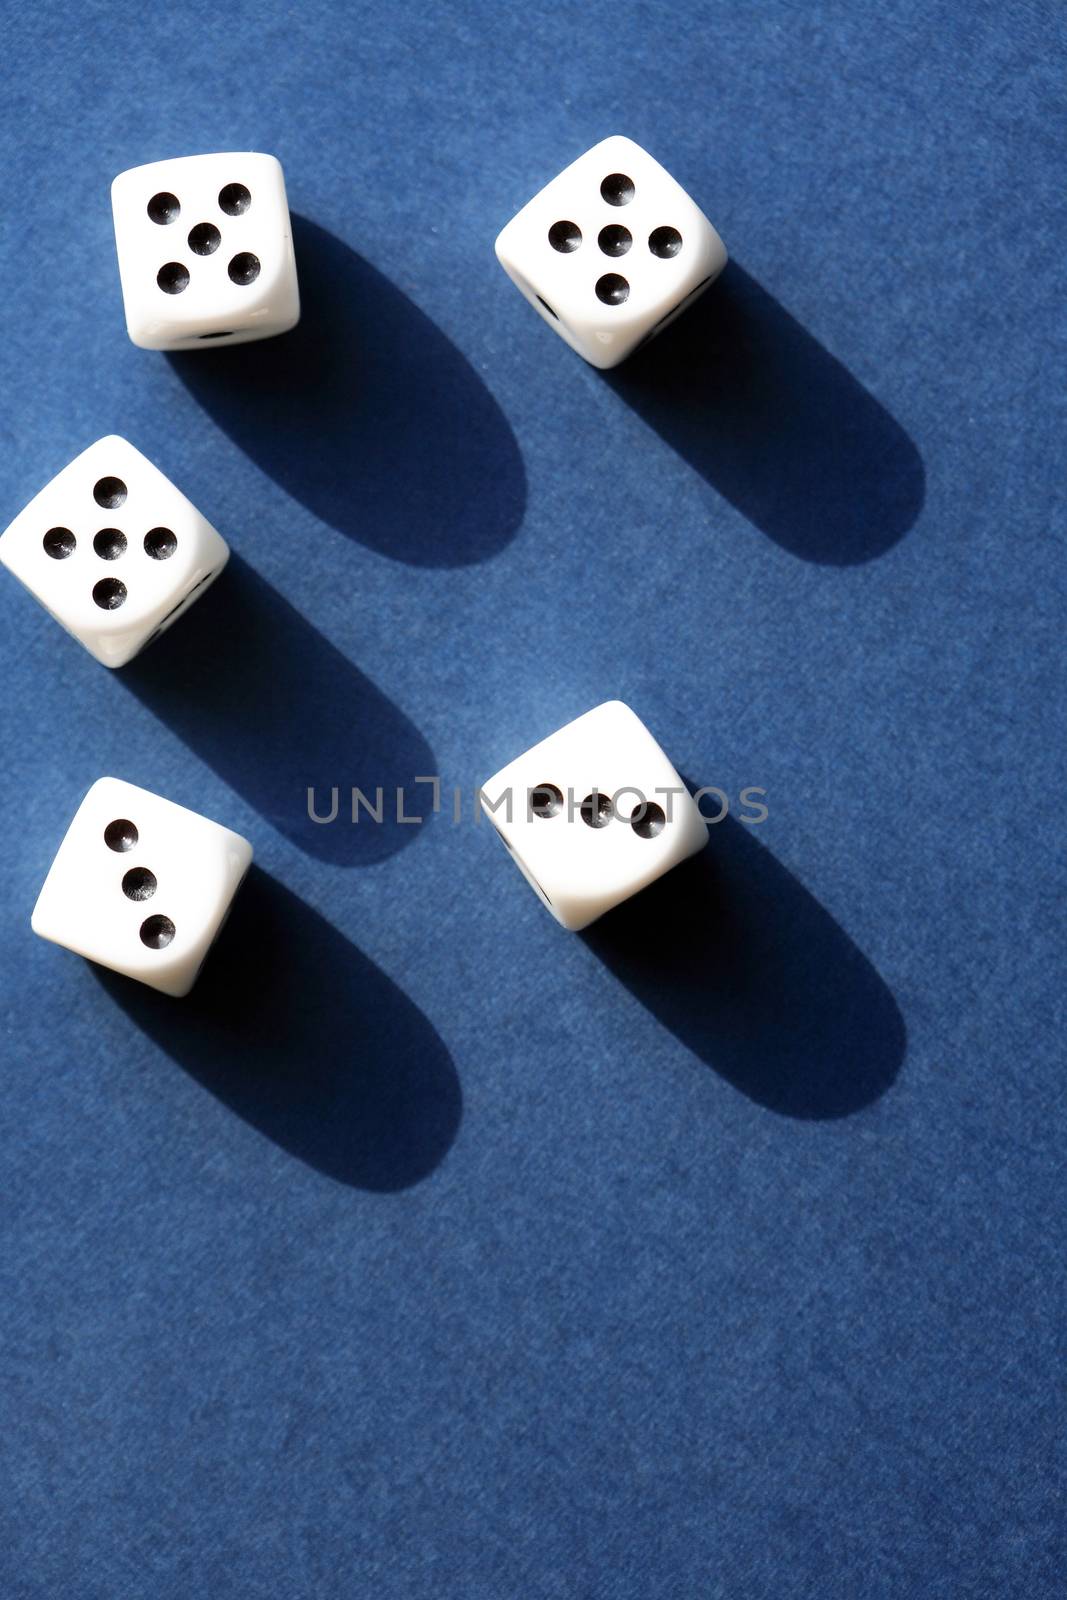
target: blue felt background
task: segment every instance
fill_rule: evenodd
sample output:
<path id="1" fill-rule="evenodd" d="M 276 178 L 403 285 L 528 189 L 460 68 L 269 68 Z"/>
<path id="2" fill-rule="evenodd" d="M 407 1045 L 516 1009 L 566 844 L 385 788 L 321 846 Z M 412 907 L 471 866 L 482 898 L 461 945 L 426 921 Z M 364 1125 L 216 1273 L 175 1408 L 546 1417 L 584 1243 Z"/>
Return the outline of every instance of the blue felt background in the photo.
<path id="1" fill-rule="evenodd" d="M 188 492 L 236 549 L 227 577 L 144 661 L 110 675 L 3 574 L 0 1584 L 4 1600 L 362 1599 L 625 1600 L 1041 1597 L 1062 1593 L 1064 1453 L 1063 963 L 1064 307 L 1067 300 L 1067 32 L 1062 7 L 1035 3 L 564 4 L 130 6 L 4 5 L 0 525 L 76 452 L 108 430 L 127 434 Z M 562 722 L 612 694 L 632 702 L 692 782 L 768 790 L 766 824 L 721 823 L 706 855 L 583 939 L 555 927 L 485 826 L 312 827 L 303 815 L 306 784 L 474 784 Z M 612 131 L 643 141 L 709 211 L 735 259 L 716 289 L 659 344 L 611 377 L 589 370 L 531 313 L 492 259 L 494 232 L 556 170 Z M 286 168 L 306 310 L 301 329 L 277 345 L 167 359 L 125 340 L 107 192 L 119 169 L 167 155 L 245 147 L 277 152 Z M 32 901 L 78 798 L 100 773 L 129 777 L 246 832 L 259 862 L 197 992 L 179 1004 L 106 976 L 30 935 Z"/>

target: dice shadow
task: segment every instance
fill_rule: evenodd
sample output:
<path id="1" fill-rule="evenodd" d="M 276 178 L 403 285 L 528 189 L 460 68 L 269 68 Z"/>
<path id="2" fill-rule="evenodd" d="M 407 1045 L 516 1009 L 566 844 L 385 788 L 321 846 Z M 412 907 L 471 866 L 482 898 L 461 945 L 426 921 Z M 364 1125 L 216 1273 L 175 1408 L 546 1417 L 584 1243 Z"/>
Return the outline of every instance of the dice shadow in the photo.
<path id="1" fill-rule="evenodd" d="M 316 912 L 254 865 L 191 994 L 177 1001 L 103 968 L 92 968 L 102 986 L 146 1036 L 229 1109 L 291 1155 L 341 1183 L 378 1193 L 406 1189 L 428 1176 L 444 1158 L 456 1138 L 462 1115 L 462 1090 L 452 1058 L 428 1019 L 397 985 Z"/>
<path id="2" fill-rule="evenodd" d="M 894 1083 L 905 1056 L 907 1030 L 893 996 L 870 962 L 816 899 L 753 836 L 751 828 L 728 817 L 710 828 L 707 848 L 591 927 L 582 935 L 595 954 L 647 1009 L 690 1050 L 747 1097 L 774 1112 L 799 1119 L 822 1120 L 846 1117 L 877 1101 Z"/>
<path id="3" fill-rule="evenodd" d="M 404 790 L 404 815 L 421 815 L 427 791 L 412 780 L 436 773 L 436 759 L 428 743 L 407 716 L 240 557 L 233 555 L 221 577 L 168 632 L 121 672 L 121 682 L 291 843 L 311 856 L 336 866 L 363 866 L 384 860 L 414 840 L 419 826 L 398 822 L 397 789 Z M 376 788 L 383 788 L 380 823 L 360 806 L 358 823 L 351 822 L 353 784 L 377 806 Z M 339 790 L 337 820 L 315 823 L 309 817 L 308 788 L 314 788 L 315 814 L 329 817 L 334 786 Z"/>
<path id="4" fill-rule="evenodd" d="M 261 342 L 169 355 L 173 368 L 198 403 L 268 477 L 322 521 L 383 555 L 418 566 L 451 567 L 486 561 L 507 545 L 522 523 L 526 500 L 525 469 L 519 446 L 503 412 L 469 361 L 421 310 L 347 245 L 310 221 L 294 214 L 292 221 L 302 301 L 301 321 L 291 333 Z"/>
<path id="5" fill-rule="evenodd" d="M 858 380 L 737 263 L 731 261 L 715 284 L 669 328 L 604 378 L 622 399 L 725 499 L 774 542 L 800 559 L 828 565 L 857 565 L 885 554 L 912 528 L 923 506 L 926 474 L 920 453 L 906 431 Z"/>

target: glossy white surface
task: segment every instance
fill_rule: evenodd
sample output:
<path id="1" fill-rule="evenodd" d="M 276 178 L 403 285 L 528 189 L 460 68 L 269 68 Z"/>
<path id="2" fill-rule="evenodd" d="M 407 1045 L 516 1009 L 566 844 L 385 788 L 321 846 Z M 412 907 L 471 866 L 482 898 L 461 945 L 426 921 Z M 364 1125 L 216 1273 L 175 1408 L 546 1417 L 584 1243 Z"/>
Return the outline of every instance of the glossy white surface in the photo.
<path id="1" fill-rule="evenodd" d="M 539 192 L 503 229 L 496 241 L 496 254 L 507 273 L 543 318 L 586 360 L 601 369 L 615 366 L 655 332 L 661 331 L 720 273 L 727 261 L 726 249 L 711 222 L 670 174 L 633 140 L 617 135 L 594 146 Z M 608 277 L 621 277 L 629 293 L 623 302 L 610 305 L 597 296 L 597 284 Z M 626 230 L 632 241 L 621 255 L 606 254 L 599 241 L 604 230 Z M 633 195 L 608 183 L 608 190 L 626 203 L 612 204 L 602 195 L 602 185 L 616 175 L 629 179 Z M 673 255 L 656 255 L 649 242 L 656 238 L 658 248 L 676 249 Z M 575 245 L 563 250 L 553 247 L 552 236 Z M 678 238 L 659 244 L 664 229 L 672 229 Z M 564 228 L 570 223 L 580 236 Z"/>
<path id="2" fill-rule="evenodd" d="M 708 828 L 670 760 L 635 713 L 620 701 L 609 701 L 579 717 L 508 764 L 482 787 L 482 808 L 497 829 L 524 874 L 556 918 L 566 929 L 581 929 L 705 846 Z M 612 802 L 606 823 L 594 828 L 582 819 L 582 802 L 595 790 Z M 550 784 L 559 791 L 562 803 L 555 815 L 535 815 L 530 806 L 530 792 Z M 662 809 L 662 827 L 650 837 L 642 836 L 630 822 L 645 801 Z M 646 809 L 644 827 L 655 826 L 652 813 Z"/>
<path id="3" fill-rule="evenodd" d="M 275 156 L 246 152 L 201 155 L 151 163 L 122 172 L 111 188 L 117 255 L 129 338 L 140 347 L 161 350 L 209 349 L 277 335 L 290 329 L 299 319 L 299 293 L 284 175 Z M 252 256 L 258 264 L 258 273 L 251 282 L 235 281 L 230 274 L 231 263 Z M 224 208 L 235 185 L 246 191 L 247 208 L 233 215 Z M 164 269 L 166 283 L 188 280 L 180 292 L 166 293 L 157 280 Z M 197 253 L 194 242 L 213 242 L 216 232 L 219 240 L 208 254 Z M 177 206 L 152 205 L 160 196 L 170 196 Z"/>
<path id="4" fill-rule="evenodd" d="M 111 668 L 121 666 L 173 622 L 205 590 L 226 564 L 230 553 L 225 541 L 169 479 L 129 442 L 115 435 L 97 441 L 59 473 L 34 499 L 0 537 L 0 560 L 56 619 L 100 661 Z M 145 540 L 154 551 L 172 553 L 159 560 L 148 553 Z M 116 606 L 116 582 L 126 593 Z M 61 559 L 48 551 L 70 549 Z"/>
<path id="5" fill-rule="evenodd" d="M 121 780 L 105 776 L 93 784 L 74 817 L 41 890 L 31 921 L 34 932 L 87 958 L 173 996 L 188 994 L 252 860 L 252 847 L 242 836 L 181 806 Z M 128 874 L 138 875 L 137 893 L 144 895 L 144 870 L 155 876 L 156 887 L 146 898 L 132 898 L 122 888 Z M 111 829 L 115 823 L 132 824 L 137 838 L 128 848 L 114 849 L 106 840 L 130 841 L 131 830 Z M 157 930 L 151 919 L 167 919 L 174 931 L 166 944 L 167 929 Z"/>

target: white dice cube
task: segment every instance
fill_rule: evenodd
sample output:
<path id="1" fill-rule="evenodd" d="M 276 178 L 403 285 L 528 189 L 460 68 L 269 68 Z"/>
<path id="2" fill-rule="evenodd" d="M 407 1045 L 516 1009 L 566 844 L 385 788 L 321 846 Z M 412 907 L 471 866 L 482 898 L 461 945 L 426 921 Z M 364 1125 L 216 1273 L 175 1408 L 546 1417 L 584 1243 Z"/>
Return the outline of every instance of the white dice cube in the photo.
<path id="1" fill-rule="evenodd" d="M 32 915 L 32 928 L 40 936 L 174 997 L 189 993 L 252 860 L 252 846 L 240 835 L 183 807 L 132 784 L 106 776 L 92 786 L 78 810 L 53 862 Z"/>
<path id="2" fill-rule="evenodd" d="M 635 713 L 622 702 L 611 700 L 582 715 L 508 764 L 481 788 L 481 804 L 526 877 L 558 922 L 568 929 L 580 930 L 705 846 L 708 831 L 699 809 L 661 747 Z"/>
<path id="3" fill-rule="evenodd" d="M 58 622 L 107 667 L 120 667 L 177 619 L 223 569 L 230 554 L 225 541 L 169 479 L 128 441 L 113 435 L 97 441 L 59 473 L 0 536 L 0 561 L 29 589 Z"/>
<path id="4" fill-rule="evenodd" d="M 613 136 L 593 147 L 541 190 L 503 229 L 496 241 L 496 253 L 506 272 L 534 307 L 574 349 L 596 368 L 612 368 L 671 321 L 719 275 L 728 256 L 716 229 L 679 184 L 645 150 L 627 137 Z"/>
<path id="5" fill-rule="evenodd" d="M 125 171 L 114 180 L 111 191 L 117 253 L 129 338 L 139 347 L 160 350 L 185 350 L 240 343 L 282 334 L 299 321 L 299 293 L 284 177 L 279 161 L 271 155 L 247 152 L 201 155 L 151 163 Z"/>

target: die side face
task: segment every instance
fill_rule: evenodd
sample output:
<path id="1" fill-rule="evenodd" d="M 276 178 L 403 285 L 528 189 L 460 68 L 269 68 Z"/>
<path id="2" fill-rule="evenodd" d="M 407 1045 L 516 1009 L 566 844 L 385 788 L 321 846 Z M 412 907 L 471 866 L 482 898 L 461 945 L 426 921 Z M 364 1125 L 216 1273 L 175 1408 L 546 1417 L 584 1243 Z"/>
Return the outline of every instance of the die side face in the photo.
<path id="1" fill-rule="evenodd" d="M 281 334 L 299 319 L 299 295 L 284 177 L 276 157 L 259 153 L 223 153 L 161 161 L 128 170 L 113 180 L 112 199 L 116 244 L 128 333 L 134 343 L 144 348 L 164 350 L 208 349 Z"/>
<path id="2" fill-rule="evenodd" d="M 521 755 L 483 785 L 483 808 L 528 880 L 563 927 L 579 930 L 704 846 L 708 831 L 697 807 L 665 753 L 632 710 L 617 700 L 595 708 Z"/>
<path id="3" fill-rule="evenodd" d="M 32 914 L 34 932 L 91 960 L 177 997 L 188 993 L 221 926 L 253 856 L 250 844 L 241 836 L 181 806 L 121 780 L 106 777 L 95 784 L 84 799 L 58 851 Z"/>
<path id="4" fill-rule="evenodd" d="M 595 367 L 612 368 L 671 320 L 716 278 L 727 261 L 726 250 L 716 230 L 688 195 L 658 162 L 631 140 L 616 135 L 596 145 L 538 193 L 503 230 L 495 243 L 498 259 L 524 295 L 567 342 Z"/>
<path id="5" fill-rule="evenodd" d="M 56 476 L 19 515 L 0 539 L 0 560 L 62 625 L 106 666 L 121 666 L 168 626 L 203 592 L 223 568 L 230 553 L 224 540 L 179 490 L 128 441 L 112 436 L 99 440 Z"/>

